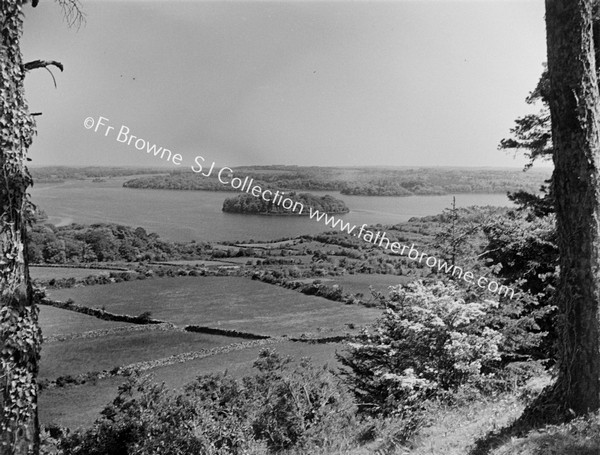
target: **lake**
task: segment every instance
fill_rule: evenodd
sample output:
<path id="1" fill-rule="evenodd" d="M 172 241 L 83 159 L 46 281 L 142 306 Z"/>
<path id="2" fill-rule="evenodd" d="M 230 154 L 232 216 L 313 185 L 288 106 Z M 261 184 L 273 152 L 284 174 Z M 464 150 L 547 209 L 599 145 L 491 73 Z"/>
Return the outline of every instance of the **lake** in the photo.
<path id="1" fill-rule="evenodd" d="M 165 239 L 176 241 L 271 240 L 305 234 L 313 234 L 329 230 L 323 223 L 304 217 L 283 217 L 222 213 L 223 199 L 237 195 L 231 192 L 156 190 L 123 188 L 122 183 L 130 178 L 112 178 L 105 182 L 73 181 L 57 184 L 36 184 L 30 191 L 32 201 L 48 214 L 50 224 L 63 225 L 74 222 L 85 224 L 105 222 L 145 228 L 149 232 L 155 232 Z M 433 196 L 383 197 L 342 195 L 336 192 L 312 191 L 316 195 L 329 194 L 344 201 L 351 211 L 338 217 L 344 220 L 357 225 L 378 223 L 388 225 L 406 221 L 410 218 L 437 214 L 452 204 L 452 195 Z M 505 194 L 458 194 L 455 199 L 458 207 L 476 205 L 513 206 Z"/>

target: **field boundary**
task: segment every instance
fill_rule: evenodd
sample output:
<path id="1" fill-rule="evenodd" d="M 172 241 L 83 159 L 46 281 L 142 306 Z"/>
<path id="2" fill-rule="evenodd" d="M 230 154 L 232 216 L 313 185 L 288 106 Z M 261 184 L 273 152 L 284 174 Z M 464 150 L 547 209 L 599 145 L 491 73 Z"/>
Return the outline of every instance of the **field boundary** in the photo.
<path id="1" fill-rule="evenodd" d="M 29 264 L 29 267 L 59 268 L 68 268 L 81 269 L 100 270 L 115 271 L 124 272 L 132 272 L 132 270 L 128 268 L 115 266 L 90 265 L 91 264 L 72 264 L 68 263 L 62 264 L 38 263 Z"/>
<path id="2" fill-rule="evenodd" d="M 138 316 L 133 316 L 125 314 L 116 314 L 97 308 L 91 308 L 76 304 L 71 301 L 62 302 L 45 298 L 39 300 L 39 304 L 45 305 L 76 312 L 96 317 L 103 320 L 122 322 L 126 322 L 134 324 L 142 324 L 146 325 L 151 324 L 165 324 L 169 322 L 151 318 L 143 314 Z"/>
<path id="3" fill-rule="evenodd" d="M 238 331 L 236 330 L 214 328 L 203 326 L 188 325 L 182 329 L 189 332 L 201 333 L 215 335 L 221 335 L 229 337 L 233 337 L 259 340 L 272 338 L 271 336 Z"/>
<path id="4" fill-rule="evenodd" d="M 112 335 L 117 335 L 123 333 L 153 331 L 184 331 L 171 323 L 165 322 L 166 323 L 155 324 L 133 325 L 127 326 L 93 330 L 89 331 L 64 334 L 51 335 L 43 338 L 44 343 L 55 342 L 63 342 L 78 339 L 89 339 Z"/>
<path id="5" fill-rule="evenodd" d="M 296 338 L 289 338 L 290 341 L 297 342 L 301 342 L 311 344 L 320 344 L 335 343 L 339 343 L 351 339 L 352 335 L 338 335 L 340 336 L 335 336 L 319 338 L 302 337 Z"/>
<path id="6" fill-rule="evenodd" d="M 134 363 L 99 372 L 88 372 L 73 376 L 69 375 L 45 382 L 40 382 L 41 389 L 52 389 L 69 386 L 85 384 L 87 382 L 120 376 L 127 377 L 139 372 L 144 372 L 153 369 L 219 355 L 226 354 L 232 352 L 289 341 L 284 335 L 279 337 L 272 337 L 267 339 L 253 340 L 216 347 L 172 355 L 167 357 Z"/>

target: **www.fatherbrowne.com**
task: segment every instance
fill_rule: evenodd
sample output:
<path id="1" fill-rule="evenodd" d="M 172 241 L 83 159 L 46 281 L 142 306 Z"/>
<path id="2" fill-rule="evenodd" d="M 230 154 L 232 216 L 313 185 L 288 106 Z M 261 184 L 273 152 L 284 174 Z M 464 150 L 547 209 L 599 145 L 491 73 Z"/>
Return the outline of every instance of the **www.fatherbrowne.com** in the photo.
<path id="1" fill-rule="evenodd" d="M 514 295 L 513 289 L 481 276 L 476 280 L 472 272 L 466 272 L 460 267 L 440 260 L 433 256 L 430 256 L 425 253 L 421 253 L 415 248 L 413 243 L 410 247 L 397 242 L 391 242 L 385 232 L 378 231 L 375 233 L 367 229 L 367 224 L 363 224 L 359 229 L 357 233 L 355 231 L 357 227 L 327 214 L 328 213 L 322 213 L 309 207 L 309 217 L 317 221 L 324 221 L 324 224 L 332 228 L 337 228 L 341 231 L 362 239 L 368 242 L 390 250 L 393 253 L 405 255 L 410 259 L 414 261 L 423 262 L 429 267 L 446 273 L 463 280 L 471 285 L 475 283 L 482 288 L 487 288 L 490 292 L 507 295 L 512 299 Z"/>

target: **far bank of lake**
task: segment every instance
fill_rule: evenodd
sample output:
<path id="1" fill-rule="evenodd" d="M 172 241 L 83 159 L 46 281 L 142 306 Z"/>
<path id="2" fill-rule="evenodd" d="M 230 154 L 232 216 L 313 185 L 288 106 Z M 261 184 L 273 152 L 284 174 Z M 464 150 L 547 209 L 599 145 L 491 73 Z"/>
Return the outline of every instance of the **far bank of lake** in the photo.
<path id="1" fill-rule="evenodd" d="M 31 189 L 32 201 L 49 215 L 49 222 L 58 225 L 75 222 L 85 224 L 106 222 L 143 227 L 150 232 L 155 232 L 165 239 L 176 241 L 270 240 L 304 234 L 313 234 L 332 229 L 322 223 L 303 217 L 246 215 L 221 212 L 224 198 L 231 197 L 236 193 L 226 192 L 137 189 L 123 188 L 122 183 L 128 178 L 112 178 L 103 182 L 81 181 L 67 181 L 63 183 L 37 184 Z M 438 214 L 452 205 L 452 195 L 391 197 L 371 196 L 351 196 L 329 191 L 310 191 L 317 196 L 328 194 L 344 201 L 350 210 L 348 214 L 336 215 L 343 220 L 357 225 L 378 223 L 388 225 L 406 221 L 410 218 Z M 458 208 L 474 205 L 513 206 L 505 194 L 456 194 L 456 201 Z"/>

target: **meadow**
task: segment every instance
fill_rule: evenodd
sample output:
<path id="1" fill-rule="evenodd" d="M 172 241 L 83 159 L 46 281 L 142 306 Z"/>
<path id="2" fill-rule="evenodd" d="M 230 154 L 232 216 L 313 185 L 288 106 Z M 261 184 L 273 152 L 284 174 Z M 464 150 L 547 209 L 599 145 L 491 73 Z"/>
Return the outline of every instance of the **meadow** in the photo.
<path id="1" fill-rule="evenodd" d="M 227 345 L 232 343 L 232 339 L 227 337 L 171 330 L 153 330 L 149 331 L 118 332 L 98 337 L 60 341 L 55 341 L 44 344 L 40 365 L 39 378 L 53 380 L 60 376 L 77 375 L 93 371 L 101 371 L 129 365 L 134 363 L 160 359 L 169 356 Z"/>
<path id="2" fill-rule="evenodd" d="M 42 425 L 56 425 L 73 429 L 91 425 L 99 416 L 101 411 L 116 398 L 119 385 L 125 382 L 125 377 L 112 377 L 92 382 L 66 387 L 43 390 L 40 394 L 38 404 L 40 421 Z"/>
<path id="3" fill-rule="evenodd" d="M 73 299 L 76 303 L 90 307 L 103 308 L 113 313 L 135 315 L 149 311 L 154 318 L 180 326 L 195 325 L 274 336 L 282 335 L 299 336 L 304 333 L 343 334 L 349 332 L 349 325 L 358 326 L 369 324 L 377 318 L 381 311 L 358 306 L 350 306 L 313 296 L 307 296 L 291 290 L 240 277 L 209 277 L 160 278 L 149 280 L 118 283 L 110 285 L 110 292 L 98 291 L 97 287 L 83 287 L 71 289 L 53 290 L 49 292 L 50 298 L 63 301 Z"/>
<path id="4" fill-rule="evenodd" d="M 119 386 L 126 381 L 126 377 L 116 376 L 82 384 L 44 390 L 40 395 L 40 418 L 42 423 L 47 424 L 52 423 L 74 429 L 91 425 L 105 407 L 116 397 Z M 236 377 L 241 377 L 254 371 L 252 366 L 263 346 L 234 350 L 224 354 L 209 356 L 192 361 L 155 368 L 146 373 L 154 381 L 159 383 L 164 382 L 169 388 L 180 389 L 203 374 L 226 372 Z M 323 364 L 336 365 L 335 352 L 344 348 L 341 343 L 315 344 L 287 341 L 271 344 L 269 348 L 276 350 L 285 356 L 292 356 L 297 360 L 303 357 L 310 357 L 315 364 Z"/>
<path id="5" fill-rule="evenodd" d="M 39 324 L 42 330 L 42 335 L 46 338 L 52 336 L 79 333 L 95 330 L 112 329 L 119 327 L 125 327 L 131 325 L 124 322 L 118 322 L 101 320 L 91 316 L 50 306 L 40 305 Z"/>
<path id="6" fill-rule="evenodd" d="M 47 291 L 51 299 L 65 301 L 69 299 L 80 305 L 105 309 L 113 313 L 137 315 L 148 311 L 155 318 L 173 325 L 159 330 L 153 327 L 101 320 L 91 316 L 48 306 L 41 305 L 40 323 L 44 336 L 51 340 L 43 345 L 39 379 L 48 381 L 147 362 L 152 364 L 147 371 L 157 382 L 165 382 L 170 388 L 180 388 L 202 374 L 226 371 L 238 377 L 251 373 L 253 364 L 261 349 L 268 347 L 296 358 L 309 357 L 317 364 L 337 365 L 336 352 L 344 347 L 341 343 L 312 343 L 290 340 L 306 335 L 312 338 L 327 337 L 354 333 L 380 316 L 380 310 L 335 302 L 242 277 L 208 276 L 160 278 Z M 74 427 L 91 424 L 101 411 L 117 394 L 118 386 L 126 380 L 122 375 L 96 378 L 83 384 L 47 388 L 40 394 L 40 416 L 43 423 Z M 181 331 L 186 324 L 268 335 L 276 338 L 253 343 L 241 338 Z M 173 360 L 176 355 L 191 356 L 183 361 Z M 356 282 L 357 278 L 349 276 L 348 280 Z"/>
<path id="7" fill-rule="evenodd" d="M 81 267 L 56 267 L 34 266 L 30 266 L 30 275 L 33 280 L 46 280 L 68 278 L 84 278 L 90 276 L 98 276 L 102 275 L 109 276 L 110 270 L 106 269 L 97 269 Z"/>

